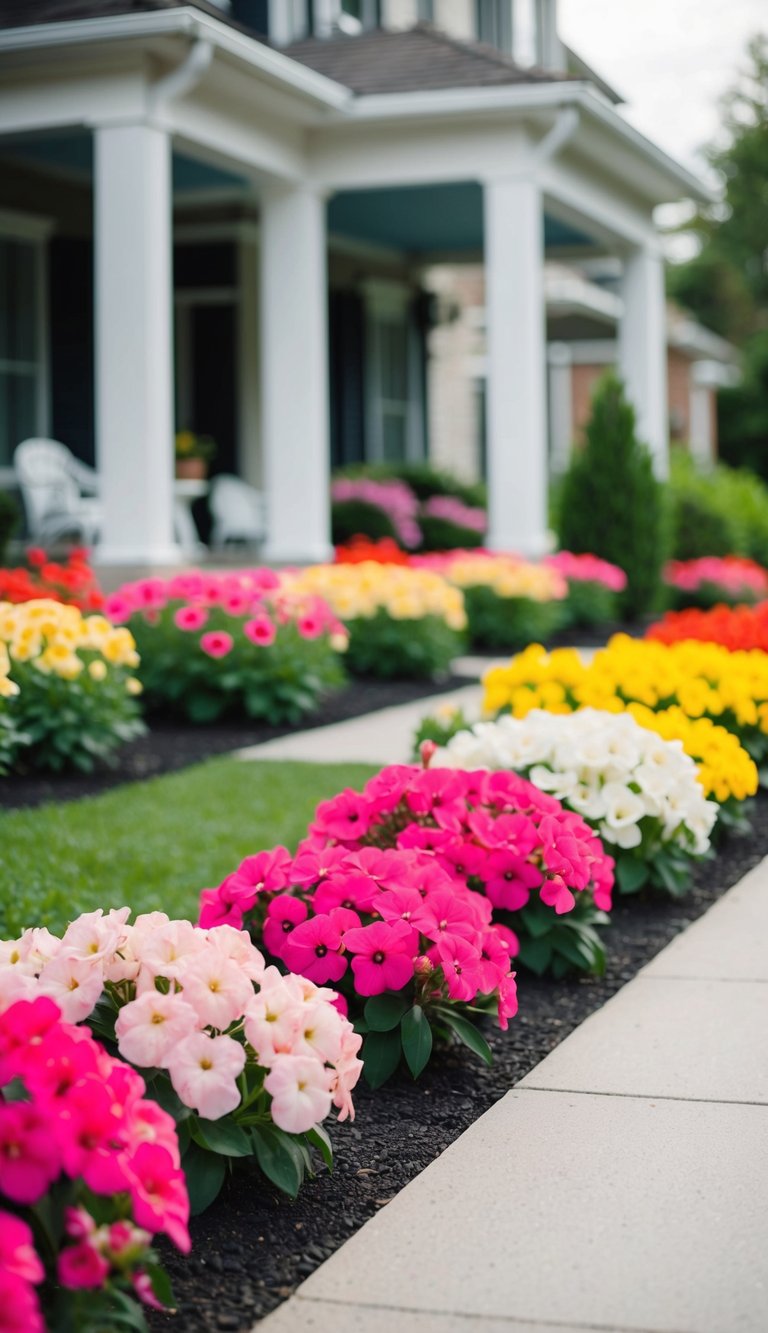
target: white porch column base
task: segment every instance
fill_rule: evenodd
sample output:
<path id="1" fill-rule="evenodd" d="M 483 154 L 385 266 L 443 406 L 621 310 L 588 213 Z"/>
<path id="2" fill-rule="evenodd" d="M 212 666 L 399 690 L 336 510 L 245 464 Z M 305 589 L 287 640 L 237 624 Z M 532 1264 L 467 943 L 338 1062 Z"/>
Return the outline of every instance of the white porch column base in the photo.
<path id="1" fill-rule="evenodd" d="M 547 461 L 543 223 L 541 193 L 535 178 L 489 180 L 484 187 L 487 342 L 487 460 L 489 503 L 489 547 L 538 557 L 548 549 L 547 518 Z"/>
<path id="2" fill-rule="evenodd" d="M 173 434 L 171 147 L 167 132 L 143 125 L 97 128 L 94 133 L 95 169 L 95 354 L 97 455 L 103 510 L 103 528 L 96 558 L 100 564 L 174 564 L 182 558 L 173 534 Z"/>
<path id="3" fill-rule="evenodd" d="M 622 286 L 624 309 L 619 331 L 619 368 L 628 396 L 636 411 L 639 437 L 650 448 L 657 477 L 666 478 L 669 467 L 669 424 L 668 419 L 666 313 L 663 258 L 657 250 L 646 247 L 636 249 L 625 259 Z"/>
<path id="4" fill-rule="evenodd" d="M 298 563 L 328 559 L 331 554 L 329 484 L 330 453 L 329 438 L 325 201 L 322 195 L 303 186 L 291 187 L 269 185 L 261 195 L 261 281 L 262 452 L 268 516 L 268 536 L 264 556 L 276 563 Z"/>

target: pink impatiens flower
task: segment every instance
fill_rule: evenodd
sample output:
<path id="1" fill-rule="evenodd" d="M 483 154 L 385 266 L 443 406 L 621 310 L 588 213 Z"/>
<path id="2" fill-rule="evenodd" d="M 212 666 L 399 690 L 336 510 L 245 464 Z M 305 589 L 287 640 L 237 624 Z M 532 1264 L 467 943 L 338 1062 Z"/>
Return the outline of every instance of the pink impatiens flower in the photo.
<path id="1" fill-rule="evenodd" d="M 0 1213 L 0 1270 L 12 1274 L 26 1282 L 37 1284 L 43 1280 L 44 1274 L 43 1266 L 35 1249 L 32 1232 L 25 1221 L 4 1211 Z"/>
<path id="2" fill-rule="evenodd" d="M 344 938 L 345 947 L 353 953 L 352 968 L 357 991 L 363 996 L 373 996 L 388 990 L 399 991 L 413 976 L 414 966 L 411 952 L 412 942 L 412 928 L 404 921 L 388 922 L 380 922 L 347 931 Z"/>
<path id="3" fill-rule="evenodd" d="M 205 1119 L 216 1120 L 234 1110 L 240 1104 L 241 1094 L 236 1081 L 244 1067 L 246 1056 L 244 1047 L 240 1043 L 225 1035 L 210 1037 L 206 1033 L 198 1032 L 192 1034 L 175 1047 L 168 1059 L 168 1071 L 174 1088 L 183 1103 L 192 1108 Z"/>
<path id="4" fill-rule="evenodd" d="M 243 624 L 243 633 L 253 644 L 263 647 L 268 647 L 274 642 L 277 634 L 277 627 L 269 616 L 265 614 L 255 616 Z"/>
<path id="5" fill-rule="evenodd" d="M 209 619 L 209 611 L 204 607 L 197 605 L 186 605 L 179 608 L 174 612 L 173 619 L 176 626 L 181 630 L 187 632 L 195 632 L 203 628 Z"/>
<path id="6" fill-rule="evenodd" d="M 444 935 L 437 944 L 437 956 L 442 967 L 450 999 L 465 1001 L 472 1000 L 479 990 L 480 976 L 480 955 L 478 950 L 468 941 L 459 937 Z"/>
<path id="7" fill-rule="evenodd" d="M 203 652 L 212 658 L 219 659 L 229 655 L 234 645 L 234 640 L 231 634 L 225 631 L 208 631 L 200 637 L 200 646 Z"/>
<path id="8" fill-rule="evenodd" d="M 103 1287 L 110 1270 L 110 1265 L 94 1245 L 85 1240 L 78 1245 L 65 1247 L 58 1256 L 57 1271 L 59 1281 L 63 1286 L 74 1289 L 91 1289 Z"/>
<path id="9" fill-rule="evenodd" d="M 184 1254 L 189 1252 L 191 1243 L 187 1227 L 189 1216 L 189 1204 L 183 1171 L 175 1164 L 172 1154 L 162 1145 L 143 1142 L 132 1155 L 130 1189 L 135 1221 L 141 1226 L 153 1231 L 163 1231 Z"/>
<path id="10" fill-rule="evenodd" d="M 18 1204 L 31 1204 L 37 1202 L 61 1172 L 61 1158 L 57 1143 L 51 1134 L 48 1118 L 41 1109 L 29 1103 L 17 1102 L 8 1104 L 0 1104 L 0 1192 Z"/>
<path id="11" fill-rule="evenodd" d="M 319 915 L 298 925 L 290 934 L 284 947 L 283 957 L 289 969 L 321 985 L 328 981 L 338 981 L 347 970 L 347 961 L 343 954 L 341 929 L 329 915 Z"/>

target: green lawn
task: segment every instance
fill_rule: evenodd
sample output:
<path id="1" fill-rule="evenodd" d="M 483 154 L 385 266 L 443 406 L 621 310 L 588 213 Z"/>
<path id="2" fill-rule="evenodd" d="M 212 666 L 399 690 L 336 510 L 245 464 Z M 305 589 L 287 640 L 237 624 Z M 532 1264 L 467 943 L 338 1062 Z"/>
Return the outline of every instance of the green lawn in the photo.
<path id="1" fill-rule="evenodd" d="M 82 911 L 128 904 L 136 911 L 161 909 L 172 915 L 196 919 L 199 889 L 217 884 L 244 856 L 281 843 L 293 848 L 303 835 L 317 803 L 348 785 L 359 786 L 377 770 L 365 765 L 321 765 L 293 762 L 244 762 L 218 758 L 170 776 L 117 788 L 95 798 L 0 814 L 0 938 L 12 938 L 29 925 L 44 925 L 56 932 Z"/>

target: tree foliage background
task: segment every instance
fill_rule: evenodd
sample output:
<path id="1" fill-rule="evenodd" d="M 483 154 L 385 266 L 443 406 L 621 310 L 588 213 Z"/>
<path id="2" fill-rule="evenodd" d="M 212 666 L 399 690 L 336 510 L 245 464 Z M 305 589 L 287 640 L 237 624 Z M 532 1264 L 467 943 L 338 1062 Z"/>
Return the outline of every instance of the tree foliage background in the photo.
<path id="1" fill-rule="evenodd" d="M 707 151 L 707 159 L 723 179 L 723 203 L 700 209 L 690 226 L 700 240 L 700 252 L 687 263 L 671 266 L 668 279 L 671 298 L 690 310 L 705 325 L 743 349 L 743 381 L 737 387 L 721 391 L 719 398 L 720 455 L 729 463 L 748 466 L 768 478 L 768 33 L 749 42 L 744 72 L 723 103 L 723 131 L 721 140 Z"/>

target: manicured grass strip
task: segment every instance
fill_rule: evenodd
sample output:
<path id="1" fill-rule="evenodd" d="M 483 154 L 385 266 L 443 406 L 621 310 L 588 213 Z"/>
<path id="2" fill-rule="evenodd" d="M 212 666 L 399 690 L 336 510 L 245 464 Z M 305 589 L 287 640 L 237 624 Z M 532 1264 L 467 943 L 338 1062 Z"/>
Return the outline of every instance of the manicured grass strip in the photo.
<path id="1" fill-rule="evenodd" d="M 322 765 L 294 762 L 243 762 L 219 758 L 167 777 L 114 789 L 99 797 L 5 813 L 0 819 L 0 937 L 12 938 L 28 925 L 44 925 L 57 933 L 80 912 L 129 904 L 135 912 L 162 909 L 170 915 L 196 919 L 199 889 L 217 884 L 248 854 L 281 843 L 293 848 L 305 832 L 317 804 L 348 785 L 358 786 L 377 770 L 366 765 Z"/>

